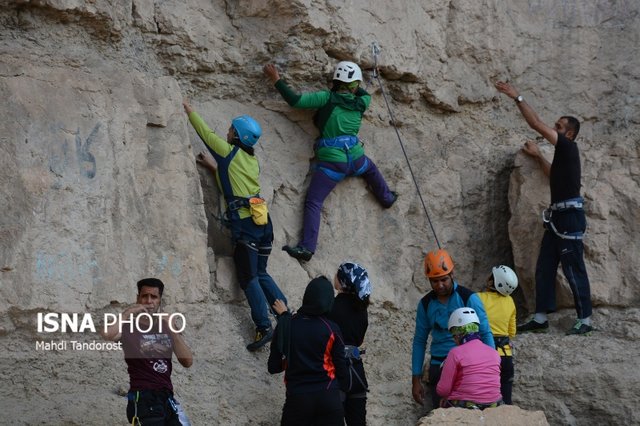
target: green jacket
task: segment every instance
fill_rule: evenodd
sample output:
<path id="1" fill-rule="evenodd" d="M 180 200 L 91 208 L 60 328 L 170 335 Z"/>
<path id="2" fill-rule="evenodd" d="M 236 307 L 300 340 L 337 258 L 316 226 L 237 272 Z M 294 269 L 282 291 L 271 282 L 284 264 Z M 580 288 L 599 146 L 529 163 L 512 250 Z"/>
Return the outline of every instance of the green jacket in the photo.
<path id="1" fill-rule="evenodd" d="M 247 153 L 240 148 L 229 166 L 229 179 L 232 187 L 233 195 L 246 198 L 254 196 L 260 193 L 259 173 L 260 173 L 258 161 L 256 157 Z M 189 120 L 203 142 L 218 155 L 226 158 L 235 146 L 230 144 L 211 130 L 195 110 L 189 114 Z M 250 216 L 250 212 L 247 207 L 243 207 L 238 210 L 239 217 L 242 219 Z M 220 182 L 219 172 L 216 170 L 216 180 L 219 188 L 223 192 Z"/>
<path id="2" fill-rule="evenodd" d="M 301 109 L 318 109 L 315 119 L 316 125 L 319 129 L 321 138 L 333 138 L 338 136 L 347 135 L 357 136 L 360 128 L 363 114 L 370 104 L 371 97 L 364 89 L 360 88 L 355 93 L 333 92 L 326 90 L 300 94 L 291 89 L 283 79 L 276 81 L 275 87 L 288 104 L 294 108 Z M 315 150 L 318 161 L 339 162 L 348 162 L 346 153 L 342 148 L 328 147 L 322 147 Z M 364 147 L 360 142 L 348 151 L 352 161 L 357 159 L 364 155 Z"/>

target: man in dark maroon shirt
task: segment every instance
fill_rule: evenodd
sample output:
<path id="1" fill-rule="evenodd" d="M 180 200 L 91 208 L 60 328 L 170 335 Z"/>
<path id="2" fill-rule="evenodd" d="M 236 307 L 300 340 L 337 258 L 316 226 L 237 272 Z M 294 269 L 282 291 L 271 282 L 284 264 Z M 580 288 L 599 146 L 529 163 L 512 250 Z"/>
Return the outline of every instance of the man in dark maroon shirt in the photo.
<path id="1" fill-rule="evenodd" d="M 130 423 L 137 425 L 191 425 L 181 406 L 174 397 L 171 379 L 172 365 L 172 355 L 175 354 L 180 364 L 187 368 L 192 365 L 192 352 L 177 329 L 177 325 L 170 324 L 167 315 L 159 316 L 164 285 L 161 280 L 154 278 L 144 278 L 137 283 L 138 291 L 136 303 L 122 313 L 118 322 L 108 327 L 103 334 L 104 339 L 122 342 L 126 362 L 130 379 L 130 388 L 128 394 L 127 416 Z"/>
<path id="2" fill-rule="evenodd" d="M 547 313 L 556 311 L 555 282 L 559 262 L 572 291 L 577 315 L 575 325 L 566 333 L 572 335 L 589 334 L 593 329 L 591 322 L 592 309 L 589 280 L 584 261 L 583 237 L 586 227 L 586 219 L 583 205 L 584 201 L 580 194 L 581 184 L 581 167 L 578 147 L 575 140 L 580 129 L 580 122 L 573 116 L 563 116 L 558 119 L 553 127 L 546 125 L 513 86 L 504 82 L 497 82 L 496 87 L 500 92 L 512 98 L 529 126 L 555 147 L 553 160 L 551 163 L 542 155 L 535 142 L 529 141 L 524 144 L 523 151 L 536 160 L 549 180 L 550 185 L 551 203 L 544 216 L 545 230 L 536 266 L 536 307 L 535 316 L 528 322 L 517 327 L 517 332 L 539 332 L 548 330 Z"/>

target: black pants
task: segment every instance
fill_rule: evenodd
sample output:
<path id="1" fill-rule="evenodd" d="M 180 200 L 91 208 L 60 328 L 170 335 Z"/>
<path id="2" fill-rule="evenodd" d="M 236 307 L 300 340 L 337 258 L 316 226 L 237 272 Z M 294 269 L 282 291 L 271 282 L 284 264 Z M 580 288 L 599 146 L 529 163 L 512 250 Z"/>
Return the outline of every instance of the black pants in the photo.
<path id="1" fill-rule="evenodd" d="M 344 406 L 346 426 L 366 426 L 366 394 L 368 387 L 363 363 L 361 359 L 348 359 L 349 369 L 349 390 L 345 395 Z"/>
<path id="2" fill-rule="evenodd" d="M 150 426 L 181 426 L 177 412 L 172 406 L 171 401 L 173 397 L 171 392 L 167 391 L 140 391 L 138 392 L 130 392 L 126 413 L 129 422 L 135 425 Z M 135 424 L 134 417 L 136 418 Z"/>
<path id="3" fill-rule="evenodd" d="M 315 392 L 293 395 L 288 395 L 284 404 L 281 422 L 281 426 L 344 426 L 344 411 L 340 396 L 340 391 L 336 389 L 334 390 Z"/>
<path id="4" fill-rule="evenodd" d="M 512 405 L 512 390 L 514 375 L 514 371 L 513 358 L 510 356 L 501 356 L 501 392 L 503 401 L 505 404 Z"/>
<path id="5" fill-rule="evenodd" d="M 586 318 L 592 315 L 592 309 L 589 280 L 584 261 L 584 248 L 582 240 L 569 240 L 560 238 L 552 231 L 548 229 L 544 233 L 536 266 L 535 278 L 536 282 L 536 312 L 546 313 L 556 311 L 556 290 L 555 286 L 558 264 L 562 265 L 563 272 L 568 282 L 573 295 L 576 312 L 579 319 Z M 560 212 L 553 212 L 552 220 L 558 232 L 584 232 L 586 228 L 586 221 L 584 211 L 573 209 Z"/>
<path id="6" fill-rule="evenodd" d="M 366 426 L 366 393 L 362 393 L 357 395 L 347 394 L 344 403 L 344 410 L 346 425 L 349 426 Z"/>
<path id="7" fill-rule="evenodd" d="M 429 390 L 430 390 L 433 407 L 431 408 L 434 409 L 439 408 L 441 398 L 437 393 L 436 388 L 441 376 L 441 364 L 433 365 L 435 364 L 430 364 L 428 372 L 429 382 Z"/>

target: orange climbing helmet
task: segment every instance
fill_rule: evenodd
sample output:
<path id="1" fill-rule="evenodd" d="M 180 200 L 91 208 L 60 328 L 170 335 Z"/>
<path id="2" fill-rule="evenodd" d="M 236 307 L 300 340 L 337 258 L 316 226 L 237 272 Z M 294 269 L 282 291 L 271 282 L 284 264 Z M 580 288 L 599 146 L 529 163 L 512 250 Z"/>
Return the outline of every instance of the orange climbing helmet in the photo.
<path id="1" fill-rule="evenodd" d="M 424 262 L 425 274 L 427 278 L 439 278 L 448 275 L 453 271 L 454 267 L 453 261 L 447 251 L 443 249 L 438 249 L 433 251 L 429 251 L 426 256 Z"/>

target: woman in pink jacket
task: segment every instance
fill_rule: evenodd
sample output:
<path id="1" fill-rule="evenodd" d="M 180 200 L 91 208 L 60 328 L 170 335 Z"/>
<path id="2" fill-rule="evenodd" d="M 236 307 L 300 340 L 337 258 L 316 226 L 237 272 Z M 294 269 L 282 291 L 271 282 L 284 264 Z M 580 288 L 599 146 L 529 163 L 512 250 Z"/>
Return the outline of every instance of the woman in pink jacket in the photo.
<path id="1" fill-rule="evenodd" d="M 457 407 L 475 409 L 482 409 L 503 405 L 500 389 L 500 366 L 501 360 L 497 351 L 480 340 L 479 331 L 479 319 L 474 309 L 465 307 L 454 310 L 449 319 L 448 327 L 457 346 L 450 350 L 443 364 L 441 377 L 436 389 L 438 394 L 442 397 L 441 407 Z"/>

